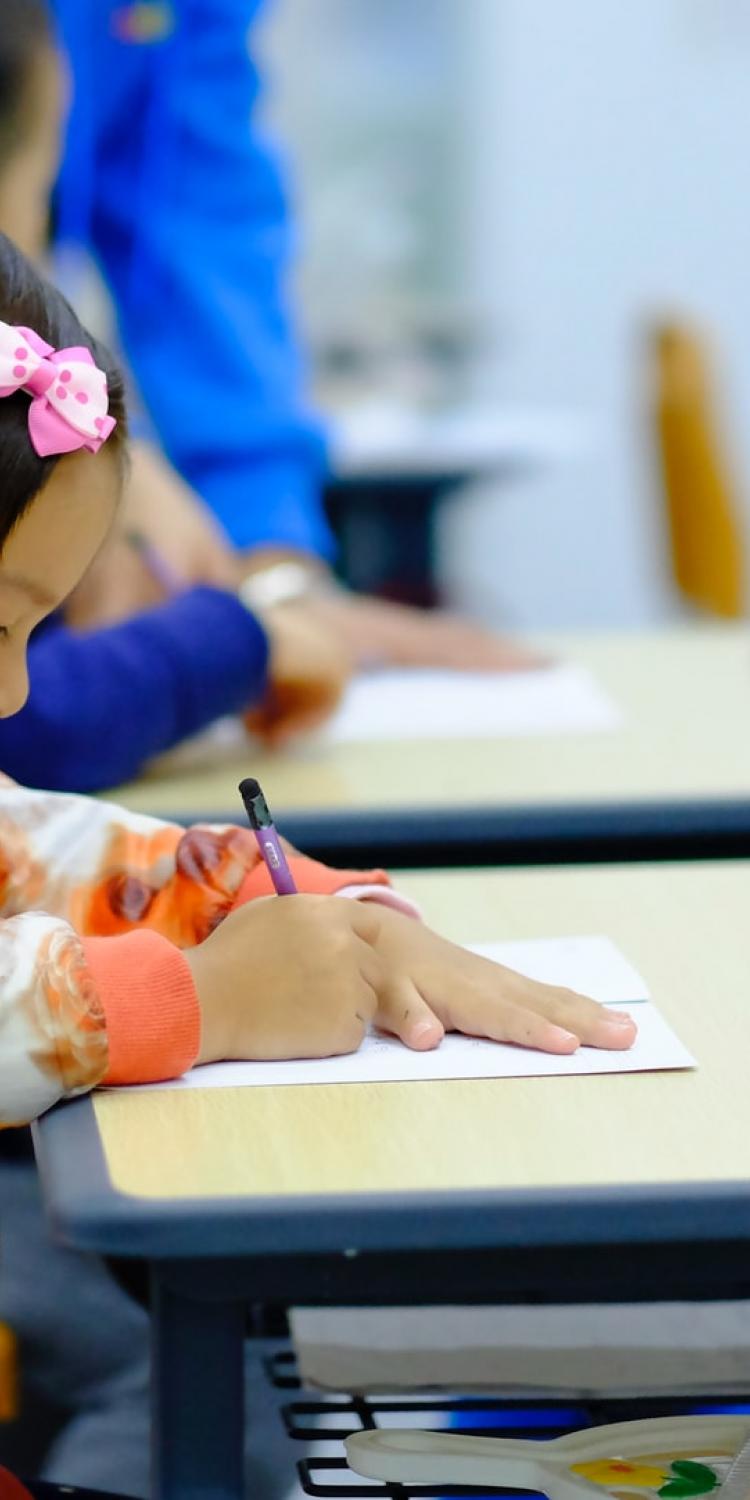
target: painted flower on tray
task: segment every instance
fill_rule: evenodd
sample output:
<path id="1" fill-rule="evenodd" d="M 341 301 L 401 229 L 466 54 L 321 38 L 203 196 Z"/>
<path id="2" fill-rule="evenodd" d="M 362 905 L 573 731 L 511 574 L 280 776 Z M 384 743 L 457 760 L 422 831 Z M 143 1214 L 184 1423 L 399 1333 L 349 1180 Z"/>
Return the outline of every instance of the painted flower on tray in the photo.
<path id="1" fill-rule="evenodd" d="M 669 1477 L 668 1472 L 664 1469 L 618 1459 L 586 1462 L 572 1466 L 572 1472 L 578 1474 L 592 1482 L 607 1487 L 622 1486 L 658 1490 Z"/>
<path id="2" fill-rule="evenodd" d="M 632 1462 L 624 1459 L 609 1459 L 589 1462 L 571 1466 L 571 1472 L 578 1474 L 595 1484 L 611 1489 L 644 1489 L 654 1491 L 665 1500 L 688 1500 L 708 1494 L 718 1488 L 719 1480 L 715 1471 L 708 1465 L 691 1460 L 673 1460 L 667 1469 L 636 1461 Z"/>
<path id="3" fill-rule="evenodd" d="M 659 1491 L 659 1495 L 668 1500 L 688 1500 L 688 1498 L 708 1494 L 719 1487 L 719 1478 L 714 1469 L 705 1464 L 690 1460 L 676 1460 L 671 1463 L 669 1480 Z"/>

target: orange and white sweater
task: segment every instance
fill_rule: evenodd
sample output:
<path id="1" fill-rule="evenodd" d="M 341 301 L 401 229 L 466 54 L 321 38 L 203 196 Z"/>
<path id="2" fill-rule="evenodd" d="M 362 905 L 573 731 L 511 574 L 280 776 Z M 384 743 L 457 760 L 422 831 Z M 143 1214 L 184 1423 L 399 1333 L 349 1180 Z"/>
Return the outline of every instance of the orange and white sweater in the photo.
<path id="1" fill-rule="evenodd" d="M 190 971 L 180 950 L 199 944 L 240 904 L 273 891 L 252 832 L 234 826 L 181 828 L 85 798 L 28 791 L 0 776 L 0 1125 L 27 1123 L 61 1099 L 99 1085 L 156 1081 L 184 1073 L 194 1064 L 200 1048 L 200 1011 Z M 297 855 L 291 861 L 298 888 L 306 893 L 347 895 L 406 906 L 390 891 L 385 873 L 336 871 Z"/>

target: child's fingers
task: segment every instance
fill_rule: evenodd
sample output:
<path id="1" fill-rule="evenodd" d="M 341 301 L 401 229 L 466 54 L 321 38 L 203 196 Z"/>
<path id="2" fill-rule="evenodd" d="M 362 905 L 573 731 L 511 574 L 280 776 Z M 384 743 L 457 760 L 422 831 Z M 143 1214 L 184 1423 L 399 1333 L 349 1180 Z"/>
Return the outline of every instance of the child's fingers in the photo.
<path id="1" fill-rule="evenodd" d="M 298 739 L 317 730 L 325 721 L 327 715 L 308 716 L 293 719 L 275 720 L 269 724 L 255 727 L 251 726 L 252 731 L 269 751 L 278 751 L 284 749 Z"/>
<path id="2" fill-rule="evenodd" d="M 245 715 L 245 723 L 248 731 L 272 747 L 278 747 L 287 740 L 318 727 L 328 717 L 330 710 L 326 707 L 299 707 L 278 709 L 274 706 L 268 705 Z"/>
<path id="3" fill-rule="evenodd" d="M 569 989 L 540 984 L 526 980 L 519 1002 L 537 1012 L 557 1026 L 574 1033 L 584 1045 L 613 1050 L 626 1049 L 633 1045 L 637 1032 L 636 1024 L 628 1014 L 605 1007 L 593 1000 Z"/>
<path id="4" fill-rule="evenodd" d="M 381 999 L 374 1019 L 378 1026 L 398 1037 L 408 1047 L 414 1050 L 430 1050 L 438 1046 L 445 1033 L 442 1023 L 427 1004 L 411 980 L 405 976 L 391 980 Z"/>
<path id="5" fill-rule="evenodd" d="M 533 1011 L 555 1027 L 576 1037 L 581 1044 L 609 1050 L 625 1050 L 632 1046 L 637 1034 L 637 1026 L 628 1014 L 601 1005 L 597 1002 L 570 989 L 543 984 L 485 959 L 479 959 L 481 978 L 475 992 L 480 998 L 479 1003 L 490 1013 L 494 1007 L 510 1002 L 526 1011 Z M 476 972 L 471 976 L 476 984 Z"/>
<path id="6" fill-rule="evenodd" d="M 458 1029 L 500 1041 L 507 1041 L 553 1053 L 571 1053 L 581 1044 L 610 1050 L 628 1049 L 636 1038 L 636 1027 L 629 1016 L 607 1010 L 589 999 L 569 991 L 526 981 L 516 996 L 500 998 L 496 992 L 478 991 L 455 1009 L 452 1019 Z"/>
<path id="7" fill-rule="evenodd" d="M 581 1045 L 579 1036 L 565 1027 L 559 1026 L 537 1011 L 510 1000 L 489 999 L 485 996 L 477 996 L 457 1009 L 452 1018 L 454 1028 L 468 1034 L 555 1054 L 572 1054 Z"/>
<path id="8" fill-rule="evenodd" d="M 320 728 L 331 716 L 338 705 L 339 695 L 322 696 L 317 694 L 314 701 L 297 703 L 278 709 L 263 709 L 246 715 L 245 722 L 251 733 L 262 740 L 271 748 L 281 748 L 287 743 L 302 735 L 311 733 Z"/>

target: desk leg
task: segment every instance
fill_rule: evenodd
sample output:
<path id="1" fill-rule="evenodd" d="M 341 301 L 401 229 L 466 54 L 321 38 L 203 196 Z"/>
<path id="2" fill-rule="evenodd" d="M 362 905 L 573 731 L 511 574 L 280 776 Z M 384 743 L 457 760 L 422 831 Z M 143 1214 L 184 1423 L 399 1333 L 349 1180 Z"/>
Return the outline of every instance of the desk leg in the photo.
<path id="1" fill-rule="evenodd" d="M 152 1269 L 152 1487 L 154 1500 L 242 1500 L 244 1488 L 244 1363 L 245 1303 L 214 1300 L 194 1300 L 175 1290 L 156 1264 Z"/>

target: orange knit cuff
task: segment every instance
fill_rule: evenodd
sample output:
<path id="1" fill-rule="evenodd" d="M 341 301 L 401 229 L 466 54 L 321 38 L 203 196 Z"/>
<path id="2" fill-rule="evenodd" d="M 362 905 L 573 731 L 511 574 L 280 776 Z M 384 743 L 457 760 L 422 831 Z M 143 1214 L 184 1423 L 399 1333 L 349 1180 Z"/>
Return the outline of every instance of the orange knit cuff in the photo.
<path id="1" fill-rule="evenodd" d="M 179 949 L 158 933 L 142 929 L 116 938 L 91 938 L 84 941 L 85 955 L 105 1011 L 109 1048 L 109 1067 L 103 1083 L 120 1085 L 155 1082 L 182 1075 L 194 1064 L 200 1050 L 201 1028 L 200 1006 L 189 966 Z"/>
<path id="2" fill-rule="evenodd" d="M 334 895 L 339 891 L 351 886 L 390 886 L 389 877 L 384 870 L 362 872 L 336 869 L 304 856 L 297 855 L 290 858 L 290 866 L 297 888 L 303 894 Z M 233 909 L 261 896 L 274 895 L 274 889 L 265 863 L 261 860 L 250 869 L 243 880 L 233 904 Z"/>

